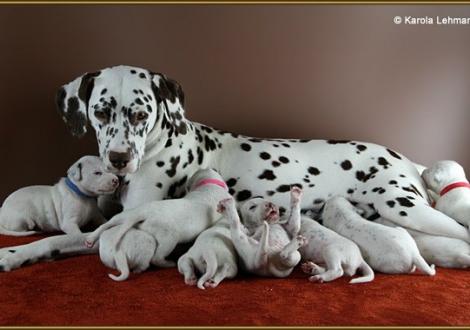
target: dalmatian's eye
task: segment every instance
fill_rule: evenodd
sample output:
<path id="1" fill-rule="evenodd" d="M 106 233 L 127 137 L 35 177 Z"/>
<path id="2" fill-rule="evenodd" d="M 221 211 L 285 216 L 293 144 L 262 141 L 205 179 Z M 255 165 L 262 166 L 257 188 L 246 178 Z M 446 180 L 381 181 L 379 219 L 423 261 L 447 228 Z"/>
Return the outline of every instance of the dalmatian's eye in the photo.
<path id="1" fill-rule="evenodd" d="M 139 112 L 131 114 L 130 116 L 130 120 L 132 125 L 136 125 L 145 120 L 149 117 L 148 116 L 147 112 L 143 111 L 139 111 Z"/>
<path id="2" fill-rule="evenodd" d="M 99 171 L 97 171 L 93 173 L 95 174 L 93 175 L 101 176 L 103 173 Z"/>
<path id="3" fill-rule="evenodd" d="M 104 123 L 109 121 L 109 117 L 104 111 L 98 110 L 94 112 L 95 117 L 100 121 Z"/>

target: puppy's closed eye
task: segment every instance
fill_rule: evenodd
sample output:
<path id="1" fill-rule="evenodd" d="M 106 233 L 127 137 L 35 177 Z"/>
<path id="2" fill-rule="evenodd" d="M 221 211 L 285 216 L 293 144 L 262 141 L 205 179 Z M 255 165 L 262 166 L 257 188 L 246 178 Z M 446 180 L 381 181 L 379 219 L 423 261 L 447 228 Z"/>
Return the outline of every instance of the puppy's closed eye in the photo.
<path id="1" fill-rule="evenodd" d="M 251 205 L 253 206 L 249 207 L 249 210 L 252 211 L 256 208 L 256 205 Z"/>

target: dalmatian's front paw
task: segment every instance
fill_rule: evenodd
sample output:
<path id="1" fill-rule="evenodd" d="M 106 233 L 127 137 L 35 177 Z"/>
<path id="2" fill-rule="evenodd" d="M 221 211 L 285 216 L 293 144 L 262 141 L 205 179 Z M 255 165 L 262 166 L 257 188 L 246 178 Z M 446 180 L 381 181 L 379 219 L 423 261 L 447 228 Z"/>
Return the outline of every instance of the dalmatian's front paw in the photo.
<path id="1" fill-rule="evenodd" d="M 297 186 L 291 186 L 290 192 L 291 196 L 291 204 L 294 205 L 298 204 L 299 203 L 303 193 L 302 189 Z"/>
<path id="2" fill-rule="evenodd" d="M 220 201 L 219 202 L 217 206 L 217 212 L 222 213 L 220 214 L 225 214 L 229 213 L 235 208 L 235 204 L 233 198 L 227 198 Z"/>

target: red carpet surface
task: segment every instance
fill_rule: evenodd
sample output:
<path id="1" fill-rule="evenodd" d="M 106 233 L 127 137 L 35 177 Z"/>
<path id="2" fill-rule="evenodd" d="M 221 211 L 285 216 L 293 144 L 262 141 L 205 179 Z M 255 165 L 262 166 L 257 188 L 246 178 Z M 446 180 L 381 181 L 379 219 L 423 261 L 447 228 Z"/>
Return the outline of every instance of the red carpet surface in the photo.
<path id="1" fill-rule="evenodd" d="M 0 326 L 28 325 L 93 326 L 130 325 L 139 326 L 191 326 L 211 325 L 254 326 L 268 325 L 287 326 L 381 325 L 386 326 L 439 325 L 470 325 L 470 271 L 460 270 L 438 269 L 436 277 L 417 275 L 386 275 L 378 274 L 372 283 L 349 285 L 347 277 L 325 285 L 307 282 L 307 276 L 297 270 L 287 279 L 270 279 L 244 276 L 222 282 L 218 288 L 204 291 L 185 285 L 176 269 L 153 269 L 145 273 L 133 276 L 127 281 L 118 283 L 107 278 L 108 269 L 101 264 L 98 255 L 73 257 L 52 262 L 43 262 L 7 273 L 0 273 Z M 0 236 L 0 247 L 20 244 L 32 241 L 39 237 L 19 238 Z"/>

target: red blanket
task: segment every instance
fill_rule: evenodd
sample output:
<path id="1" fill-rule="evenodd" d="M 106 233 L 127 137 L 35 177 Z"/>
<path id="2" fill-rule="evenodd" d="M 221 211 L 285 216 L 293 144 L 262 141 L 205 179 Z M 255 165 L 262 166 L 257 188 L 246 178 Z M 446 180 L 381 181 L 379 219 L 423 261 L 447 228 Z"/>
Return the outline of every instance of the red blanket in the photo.
<path id="1" fill-rule="evenodd" d="M 386 275 L 378 274 L 372 283 L 350 285 L 347 278 L 324 284 L 314 284 L 307 281 L 307 276 L 297 269 L 288 279 L 269 279 L 243 275 L 233 280 L 226 280 L 217 288 L 203 291 L 193 287 L 186 286 L 176 269 L 153 269 L 142 274 L 131 276 L 128 281 L 116 283 L 107 277 L 108 269 L 101 264 L 99 256 L 73 257 L 52 262 L 44 262 L 7 273 L 0 273 L 0 325 L 75 325 L 80 326 L 117 325 L 218 325 L 295 325 L 299 326 L 340 325 L 470 325 L 470 271 L 460 270 L 438 269 L 436 277 L 417 275 Z M 0 247 L 20 244 L 34 240 L 39 237 L 19 238 L 0 236 Z"/>

